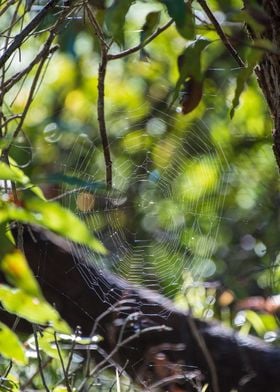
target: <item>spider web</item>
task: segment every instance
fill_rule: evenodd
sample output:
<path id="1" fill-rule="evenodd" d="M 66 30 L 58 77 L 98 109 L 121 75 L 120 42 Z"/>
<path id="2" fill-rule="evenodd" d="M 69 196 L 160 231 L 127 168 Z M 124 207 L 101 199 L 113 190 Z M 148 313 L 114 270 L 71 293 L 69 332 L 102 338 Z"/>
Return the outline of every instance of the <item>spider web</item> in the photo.
<path id="1" fill-rule="evenodd" d="M 96 253 L 85 246 L 74 245 L 73 254 L 79 268 L 89 286 L 94 290 L 96 282 L 90 268 L 84 269 L 84 263 L 94 264 L 106 281 L 106 270 L 110 270 L 135 285 L 143 285 L 151 289 L 172 297 L 180 290 L 186 272 L 191 273 L 195 281 L 212 276 L 215 271 L 214 256 L 229 172 L 229 168 L 221 148 L 212 142 L 209 128 L 201 121 L 190 127 L 183 134 L 180 126 L 176 130 L 175 112 L 164 113 L 154 105 L 150 119 L 143 118 L 142 108 L 127 114 L 128 128 L 119 136 L 115 136 L 110 143 L 113 165 L 113 190 L 107 191 L 104 182 L 104 160 L 99 135 L 90 138 L 84 134 L 80 134 L 74 143 L 66 160 L 58 170 L 68 181 L 63 182 L 61 201 L 63 205 L 76 213 L 86 224 L 109 251 L 107 257 Z M 45 127 L 45 139 L 52 143 L 57 141 L 52 128 Z M 107 127 L 116 129 L 116 124 L 108 122 Z M 107 292 L 103 292 L 102 300 L 107 301 Z"/>
<path id="2" fill-rule="evenodd" d="M 110 147 L 113 154 L 113 190 L 107 191 L 102 181 L 104 174 L 100 168 L 104 163 L 99 138 L 92 140 L 84 134 L 79 135 L 74 143 L 62 170 L 67 179 L 78 179 L 79 185 L 64 185 L 62 200 L 62 204 L 76 213 L 94 233 L 109 251 L 107 256 L 98 255 L 85 246 L 74 246 L 74 258 L 88 285 L 94 290 L 96 281 L 90 270 L 84 268 L 84 263 L 93 263 L 102 276 L 106 276 L 105 270 L 109 270 L 121 276 L 134 285 L 143 285 L 148 288 L 172 297 L 180 290 L 185 273 L 191 273 L 195 281 L 211 276 L 215 271 L 214 254 L 229 173 L 229 167 L 221 148 L 213 144 L 209 131 L 203 122 L 195 125 L 184 134 L 180 136 L 168 134 L 168 128 L 174 126 L 173 115 L 162 116 L 162 112 L 156 109 L 153 116 L 148 122 L 141 117 L 141 107 L 138 111 L 131 113 L 133 120 L 133 128 L 127 133 L 111 142 Z M 125 159 L 114 158 L 114 152 L 119 152 L 121 147 L 127 151 Z M 102 300 L 106 301 L 107 294 L 105 291 Z M 147 138 L 150 143 L 144 143 Z M 140 154 L 135 154 L 136 149 Z"/>

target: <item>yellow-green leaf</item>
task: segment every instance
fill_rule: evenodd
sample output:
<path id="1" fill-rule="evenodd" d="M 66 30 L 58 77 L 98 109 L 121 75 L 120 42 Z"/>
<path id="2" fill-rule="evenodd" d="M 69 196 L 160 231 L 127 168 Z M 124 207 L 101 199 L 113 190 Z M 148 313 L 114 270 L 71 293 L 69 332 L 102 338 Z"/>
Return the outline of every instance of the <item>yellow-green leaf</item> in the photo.
<path id="1" fill-rule="evenodd" d="M 12 167 L 3 162 L 0 162 L 0 180 L 3 180 L 16 182 L 21 184 L 28 188 L 30 191 L 40 198 L 44 200 L 45 198 L 41 189 L 37 186 L 33 185 L 28 176 L 26 176 L 22 170 L 14 165 L 17 164 L 11 159 L 10 159 L 13 163 Z"/>
<path id="2" fill-rule="evenodd" d="M 29 181 L 29 179 L 20 169 L 13 167 L 8 166 L 6 163 L 2 162 L 0 162 L 0 179 L 3 180 L 8 180 L 16 182 L 18 182 L 24 185 L 28 183 Z"/>
<path id="3" fill-rule="evenodd" d="M 244 90 L 246 84 L 248 80 L 253 72 L 254 68 L 259 61 L 263 54 L 264 53 L 260 50 L 253 48 L 249 50 L 249 53 L 247 59 L 247 66 L 241 70 L 237 78 L 235 93 L 232 103 L 232 107 L 230 113 L 230 117 L 233 118 L 235 111 L 235 110 L 239 104 L 240 98 L 241 95 Z"/>
<path id="4" fill-rule="evenodd" d="M 85 244 L 92 248 L 94 251 L 105 254 L 106 250 L 100 241 L 94 238 L 84 223 L 70 211 L 64 208 L 57 203 L 53 202 L 45 202 L 39 199 L 33 198 L 26 201 L 26 206 L 29 210 L 33 210 L 35 213 L 34 217 L 36 218 L 38 224 L 42 225 L 55 232 L 76 242 Z"/>
<path id="5" fill-rule="evenodd" d="M 105 21 L 110 33 L 117 44 L 123 46 L 124 42 L 124 32 L 125 18 L 128 11 L 133 2 L 132 0 L 114 0 L 113 4 L 106 10 L 105 17 Z"/>
<path id="6" fill-rule="evenodd" d="M 9 312 L 25 319 L 33 323 L 44 325 L 50 324 L 57 330 L 61 332 L 69 333 L 70 329 L 68 325 L 62 320 L 58 312 L 47 303 L 44 299 L 32 296 L 28 294 L 21 289 L 17 288 L 12 288 L 8 286 L 0 284 L 0 300 L 4 308 Z"/>
<path id="7" fill-rule="evenodd" d="M 57 203 L 45 201 L 39 198 L 33 197 L 28 197 L 24 202 L 25 209 L 12 203 L 4 203 L 0 201 L 0 223 L 4 223 L 13 220 L 33 224 L 37 224 L 57 233 L 62 236 L 79 243 L 86 245 L 95 251 L 104 254 L 107 252 L 102 243 L 94 237 L 84 223 L 75 215 L 70 211 L 64 208 Z"/>
<path id="8" fill-rule="evenodd" d="M 24 350 L 22 345 L 18 339 L 16 334 L 4 324 L 0 321 L 0 354 L 7 358 L 8 358 L 16 362 L 21 365 L 23 365 L 27 364 L 27 359 L 25 355 Z"/>
<path id="9" fill-rule="evenodd" d="M 13 251 L 5 255 L 1 263 L 1 267 L 8 281 L 16 287 L 21 289 L 28 294 L 37 297 L 42 298 L 41 290 L 29 267 L 27 262 L 22 252 L 18 249 L 14 249 Z"/>

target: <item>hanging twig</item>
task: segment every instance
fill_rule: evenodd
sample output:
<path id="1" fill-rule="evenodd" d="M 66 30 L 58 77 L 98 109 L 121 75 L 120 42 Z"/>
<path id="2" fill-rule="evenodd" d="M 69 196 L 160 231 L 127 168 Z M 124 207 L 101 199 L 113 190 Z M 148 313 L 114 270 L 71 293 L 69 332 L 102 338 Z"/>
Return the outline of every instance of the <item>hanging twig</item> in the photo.
<path id="1" fill-rule="evenodd" d="M 72 392 L 71 386 L 70 386 L 68 377 L 68 373 L 66 371 L 64 363 L 61 352 L 59 345 L 59 343 L 57 339 L 57 335 L 55 330 L 54 332 L 54 335 L 55 343 L 58 354 L 62 369 L 64 378 L 65 384 L 67 391 L 68 392 Z"/>
<path id="2" fill-rule="evenodd" d="M 33 327 L 33 329 L 35 344 L 37 356 L 38 363 L 38 367 L 40 375 L 42 382 L 42 383 L 44 387 L 47 392 L 51 392 L 50 391 L 48 387 L 45 379 L 43 370 L 42 363 L 39 346 L 37 334 L 37 328 L 34 324 Z"/>
<path id="3" fill-rule="evenodd" d="M 219 384 L 216 367 L 213 360 L 208 348 L 203 337 L 199 331 L 196 325 L 192 316 L 191 317 L 187 317 L 187 321 L 190 328 L 190 330 L 194 338 L 198 345 L 198 346 L 201 350 L 206 361 L 209 369 L 212 383 L 212 387 L 214 392 L 220 392 Z"/>
<path id="4" fill-rule="evenodd" d="M 31 21 L 14 39 L 10 46 L 7 49 L 0 58 L 0 68 L 2 67 L 12 54 L 12 53 L 20 47 L 24 40 L 40 23 L 52 8 L 54 8 L 57 4 L 57 0 L 50 0 L 42 9 Z"/>
<path id="5" fill-rule="evenodd" d="M 143 48 L 156 38 L 159 35 L 174 23 L 173 19 L 171 19 L 162 26 L 157 28 L 153 34 L 144 41 L 133 47 L 118 53 L 114 54 L 108 54 L 108 60 L 114 60 L 119 59 L 134 53 L 138 51 Z"/>
<path id="6" fill-rule="evenodd" d="M 158 325 L 156 326 L 148 327 L 130 336 L 123 340 L 119 343 L 115 345 L 114 349 L 101 361 L 94 367 L 90 373 L 91 377 L 101 371 L 106 363 L 110 361 L 117 353 L 120 349 L 120 348 L 125 346 L 126 345 L 136 339 L 139 338 L 140 335 L 156 331 L 161 332 L 171 331 L 173 329 L 165 325 Z M 86 377 L 82 382 L 78 388 L 78 390 L 81 390 L 85 384 L 87 380 Z"/>
<path id="7" fill-rule="evenodd" d="M 101 139 L 102 143 L 105 163 L 106 171 L 106 182 L 108 189 L 112 189 L 112 163 L 108 137 L 107 133 L 105 117 L 105 106 L 104 102 L 105 94 L 105 82 L 106 72 L 108 60 L 108 51 L 109 47 L 106 42 L 105 37 L 96 19 L 94 14 L 88 5 L 85 6 L 88 12 L 89 19 L 93 26 L 95 30 L 96 35 L 99 41 L 101 53 L 100 54 L 100 60 L 98 74 L 98 93 L 97 110 L 99 129 Z"/>
<path id="8" fill-rule="evenodd" d="M 34 379 L 40 372 L 40 371 L 38 368 L 27 381 L 22 385 L 21 386 L 20 390 L 22 391 L 26 390 L 29 385 L 31 384 Z M 51 357 L 50 357 L 42 364 L 41 369 L 44 369 L 52 362 L 53 358 Z"/>
<path id="9" fill-rule="evenodd" d="M 222 41 L 224 45 L 240 67 L 244 68 L 245 65 L 243 61 L 236 50 L 232 45 L 223 31 L 219 23 L 214 15 L 208 6 L 205 0 L 198 0 L 198 2 L 203 10 L 206 14 L 209 19 L 212 23 L 217 33 Z"/>
<path id="10" fill-rule="evenodd" d="M 21 130 L 23 124 L 31 104 L 33 101 L 34 96 L 38 82 L 46 60 L 47 60 L 47 56 L 43 56 L 36 71 L 35 75 L 33 79 L 31 87 L 29 93 L 29 95 L 20 119 L 16 128 L 16 129 L 13 134 L 12 141 L 16 138 Z M 55 36 L 55 34 L 51 34 L 51 38 L 49 41 L 49 48 Z M 5 148 L 4 152 L 8 152 L 11 146 L 12 142 Z"/>

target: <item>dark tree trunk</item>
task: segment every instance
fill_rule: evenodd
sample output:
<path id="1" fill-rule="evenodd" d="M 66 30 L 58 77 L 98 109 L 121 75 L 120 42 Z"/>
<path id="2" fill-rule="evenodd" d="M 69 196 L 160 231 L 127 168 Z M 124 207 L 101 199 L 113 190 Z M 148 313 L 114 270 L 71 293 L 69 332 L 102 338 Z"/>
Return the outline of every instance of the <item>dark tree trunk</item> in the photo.
<path id="1" fill-rule="evenodd" d="M 274 48 L 270 51 L 266 51 L 261 61 L 255 70 L 258 82 L 266 99 L 267 102 L 274 121 L 273 140 L 273 149 L 279 170 L 280 170 L 280 4 L 279 0 L 258 0 L 259 5 L 263 6 L 263 15 L 256 16 L 256 19 L 261 18 L 264 24 L 265 30 L 261 33 L 256 33 L 250 29 L 249 31 L 253 40 L 260 38 L 267 39 L 273 44 Z M 245 9 L 254 16 L 254 11 L 248 0 L 244 0 Z"/>
<path id="2" fill-rule="evenodd" d="M 280 390 L 280 351 L 251 337 L 242 338 L 233 332 L 218 325 L 194 319 L 189 315 L 176 309 L 172 303 L 154 292 L 132 286 L 120 279 L 80 260 L 79 267 L 73 257 L 72 244 L 59 237 L 42 229 L 24 226 L 23 235 L 24 251 L 31 267 L 37 278 L 48 301 L 56 306 L 62 316 L 74 329 L 79 325 L 84 335 L 90 335 L 95 321 L 103 314 L 95 332 L 103 336 L 102 349 L 108 354 L 113 353 L 112 358 L 120 367 L 124 367 L 128 374 L 139 384 L 145 386 L 162 382 L 162 390 L 175 392 L 196 390 L 195 384 L 209 383 L 213 392 L 229 392 L 233 389 L 244 392 L 275 392 Z M 95 277 L 94 285 L 90 288 L 81 275 L 85 273 Z M 104 359 L 98 354 L 96 358 L 99 362 Z M 2 320 L 6 316 L 2 313 Z M 127 345 L 123 343 L 128 339 Z"/>

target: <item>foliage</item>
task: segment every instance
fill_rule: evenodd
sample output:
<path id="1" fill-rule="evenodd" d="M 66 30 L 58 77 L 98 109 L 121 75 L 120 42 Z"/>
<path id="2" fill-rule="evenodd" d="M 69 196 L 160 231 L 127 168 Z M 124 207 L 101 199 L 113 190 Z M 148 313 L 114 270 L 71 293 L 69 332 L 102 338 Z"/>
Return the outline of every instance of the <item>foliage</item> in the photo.
<path id="1" fill-rule="evenodd" d="M 79 3 L 49 12 L 20 44 L 20 49 L 2 64 L 4 53 L 8 53 L 14 37 L 38 15 L 37 5 L 31 3 L 31 10 L 20 1 L 1 4 L 1 148 L 0 179 L 2 188 L 0 202 L 1 269 L 9 285 L 0 285 L 0 298 L 3 308 L 38 325 L 53 325 L 44 344 L 44 352 L 40 354 L 35 342 L 32 349 L 19 342 L 27 337 L 18 336 L 2 323 L 0 326 L 0 349 L 2 357 L 11 359 L 16 365 L 0 383 L 7 390 L 18 390 L 29 381 L 37 389 L 44 388 L 40 375 L 30 377 L 36 373 L 36 359 L 40 355 L 48 370 L 45 372 L 48 384 L 57 391 L 68 389 L 62 361 L 71 361 L 71 349 L 63 349 L 63 360 L 58 355 L 49 358 L 46 353 L 57 352 L 53 330 L 70 333 L 58 313 L 45 301 L 21 251 L 15 251 L 9 230 L 10 221 L 38 224 L 102 254 L 102 261 L 112 258 L 117 251 L 115 243 L 101 233 L 136 233 L 146 241 L 153 237 L 143 270 L 152 269 L 162 291 L 184 308 L 191 308 L 196 316 L 211 318 L 214 316 L 244 333 L 253 332 L 261 337 L 273 332 L 277 338 L 277 322 L 272 314 L 258 314 L 251 310 L 234 311 L 234 302 L 252 295 L 270 296 L 279 292 L 278 204 L 279 178 L 271 149 L 271 120 L 265 102 L 251 75 L 264 50 L 273 50 L 267 42 L 249 42 L 243 24 L 245 22 L 261 31 L 262 26 L 252 16 L 241 10 L 242 4 L 238 0 L 206 2 L 244 61 L 245 68 L 241 69 L 202 8 L 203 1 L 114 1 L 104 8 L 105 1 Z M 172 195 L 167 190 L 163 198 L 156 187 L 167 171 L 171 180 Z M 76 387 L 81 383 L 82 373 L 73 374 L 82 365 L 77 358 L 67 368 Z M 134 276 L 125 270 L 136 260 L 127 255 L 124 263 L 114 264 L 114 271 Z M 111 150 L 113 188 L 106 184 L 106 169 L 111 170 L 104 150 Z M 106 65 L 105 98 L 100 94 L 100 64 Z M 194 255 L 192 265 L 181 265 L 187 251 Z M 97 107 L 104 111 L 106 128 L 102 129 Z M 0 371 L 4 374 L 8 362 L 3 358 Z M 148 187 L 143 186 L 143 173 L 148 174 Z M 177 261 L 170 263 L 170 245 Z M 166 242 L 165 246 L 157 246 L 161 234 Z M 176 247 L 170 238 L 175 225 Z M 26 371 L 18 365 L 27 363 L 29 357 L 29 369 Z M 145 276 L 139 276 L 136 283 L 145 284 Z M 40 13 L 47 2 L 38 5 Z M 87 215 L 90 211 L 95 218 L 88 220 Z M 175 282 L 177 271 L 184 271 Z M 228 301 L 224 301 L 223 293 L 229 294 Z M 128 235 L 123 243 L 131 241 Z"/>

